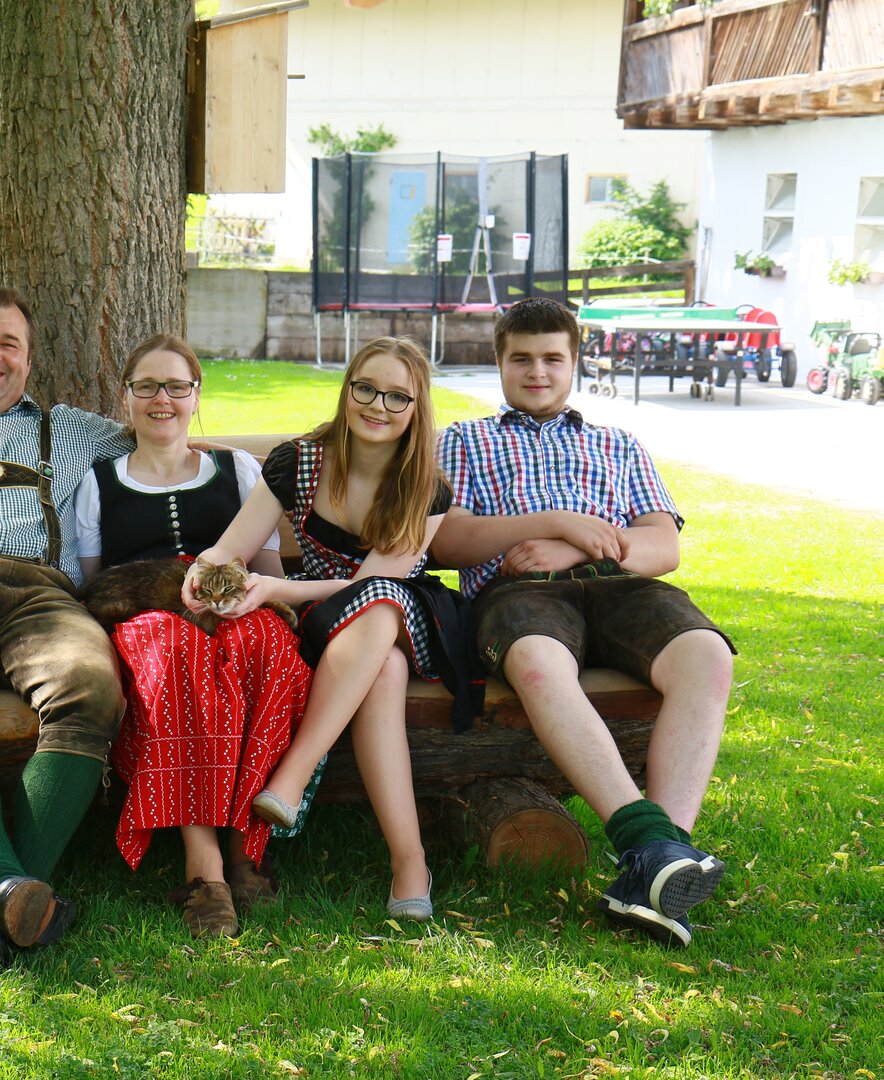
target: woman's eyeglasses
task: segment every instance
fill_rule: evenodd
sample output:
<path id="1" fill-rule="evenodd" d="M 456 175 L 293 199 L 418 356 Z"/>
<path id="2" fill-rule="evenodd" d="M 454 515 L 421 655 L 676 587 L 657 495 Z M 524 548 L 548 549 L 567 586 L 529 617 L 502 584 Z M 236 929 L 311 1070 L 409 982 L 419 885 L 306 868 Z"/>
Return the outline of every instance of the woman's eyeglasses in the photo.
<path id="1" fill-rule="evenodd" d="M 364 405 L 369 405 L 380 395 L 383 406 L 387 411 L 394 413 L 404 412 L 410 404 L 414 402 L 415 398 L 398 391 L 380 391 L 369 383 L 360 381 L 351 381 L 349 385 L 352 398 L 358 403 Z"/>
<path id="2" fill-rule="evenodd" d="M 198 381 L 173 380 L 162 382 L 151 380 L 133 380 L 125 384 L 135 397 L 146 399 L 155 398 L 160 390 L 164 389 L 168 397 L 176 399 L 182 399 L 191 396 L 194 388 L 200 386 Z"/>

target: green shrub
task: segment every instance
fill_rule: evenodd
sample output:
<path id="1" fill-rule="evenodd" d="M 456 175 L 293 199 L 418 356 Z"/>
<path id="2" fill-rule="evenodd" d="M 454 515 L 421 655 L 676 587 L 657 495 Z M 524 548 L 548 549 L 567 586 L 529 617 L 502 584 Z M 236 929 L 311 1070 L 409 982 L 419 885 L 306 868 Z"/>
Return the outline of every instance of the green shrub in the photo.
<path id="1" fill-rule="evenodd" d="M 612 182 L 613 198 L 623 216 L 598 222 L 589 229 L 578 244 L 577 251 L 582 266 L 589 267 L 613 266 L 640 262 L 676 260 L 683 256 L 690 231 L 677 217 L 686 204 L 673 200 L 666 180 L 659 180 L 645 197 L 624 180 L 618 179 Z"/>
<path id="2" fill-rule="evenodd" d="M 656 227 L 625 219 L 619 218 L 598 222 L 586 232 L 577 247 L 578 264 L 582 267 L 603 267 L 645 262 L 649 260 L 664 260 L 677 259 L 682 252 L 682 246 L 676 238 L 666 236 Z"/>

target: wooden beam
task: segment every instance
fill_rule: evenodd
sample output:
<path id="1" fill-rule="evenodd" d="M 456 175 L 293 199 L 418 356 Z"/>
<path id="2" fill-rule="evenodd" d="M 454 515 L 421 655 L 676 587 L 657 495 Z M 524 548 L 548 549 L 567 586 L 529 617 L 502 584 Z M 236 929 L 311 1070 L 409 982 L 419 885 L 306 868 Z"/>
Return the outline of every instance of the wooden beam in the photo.
<path id="1" fill-rule="evenodd" d="M 309 0 L 276 0 L 276 2 L 270 2 L 234 12 L 215 16 L 209 19 L 199 21 L 198 26 L 214 28 L 253 19 L 309 8 Z"/>

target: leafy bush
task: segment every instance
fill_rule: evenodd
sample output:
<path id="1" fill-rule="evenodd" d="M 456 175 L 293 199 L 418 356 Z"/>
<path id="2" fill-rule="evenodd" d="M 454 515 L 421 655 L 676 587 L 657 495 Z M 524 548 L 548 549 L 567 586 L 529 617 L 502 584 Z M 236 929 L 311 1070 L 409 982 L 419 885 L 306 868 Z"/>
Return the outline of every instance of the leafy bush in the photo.
<path id="1" fill-rule="evenodd" d="M 383 124 L 379 123 L 375 128 L 357 128 L 355 135 L 349 137 L 342 135 L 325 123 L 308 129 L 307 143 L 317 147 L 323 157 L 337 156 L 346 152 L 375 153 L 394 147 L 398 137 L 385 129 Z"/>
<path id="2" fill-rule="evenodd" d="M 626 181 L 618 179 L 612 182 L 613 199 L 618 204 L 623 216 L 598 222 L 589 229 L 578 244 L 577 251 L 583 267 L 602 267 L 650 261 L 665 261 L 679 259 L 684 253 L 690 230 L 679 220 L 678 215 L 687 205 L 673 200 L 666 180 L 659 180 L 644 197 Z"/>
<path id="3" fill-rule="evenodd" d="M 683 249 L 677 238 L 665 236 L 657 227 L 626 219 L 618 218 L 598 222 L 586 232 L 577 247 L 578 266 L 592 268 L 625 265 L 653 260 L 667 260 L 679 258 Z"/>

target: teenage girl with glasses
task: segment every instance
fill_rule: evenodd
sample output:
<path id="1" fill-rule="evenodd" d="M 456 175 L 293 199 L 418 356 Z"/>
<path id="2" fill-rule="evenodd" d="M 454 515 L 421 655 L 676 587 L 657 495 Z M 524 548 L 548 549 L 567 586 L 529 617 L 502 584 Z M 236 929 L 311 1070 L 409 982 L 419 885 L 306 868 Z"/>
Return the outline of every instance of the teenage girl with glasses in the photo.
<path id="1" fill-rule="evenodd" d="M 409 339 L 381 338 L 358 351 L 345 373 L 334 418 L 306 435 L 273 449 L 249 501 L 216 545 L 201 555 L 210 562 L 225 562 L 237 554 L 250 558 L 286 511 L 293 515 L 293 527 L 304 556 L 304 573 L 286 581 L 254 573 L 239 612 L 250 611 L 270 599 L 285 601 L 302 611 L 303 655 L 316 668 L 304 720 L 280 764 L 251 806 L 261 818 L 284 827 L 293 821 L 314 768 L 348 724 L 363 782 L 390 851 L 392 882 L 386 908 L 394 917 L 432 918 L 431 879 L 421 842 L 405 725 L 406 688 L 410 670 L 429 680 L 442 679 L 455 696 L 454 727 L 467 727 L 479 704 L 470 681 L 472 654 L 468 622 L 460 597 L 424 572 L 427 549 L 450 503 L 450 489 L 434 462 L 434 427 L 430 397 L 430 366 L 422 347 Z M 190 587 L 196 568 L 190 570 L 182 596 L 196 610 Z"/>

